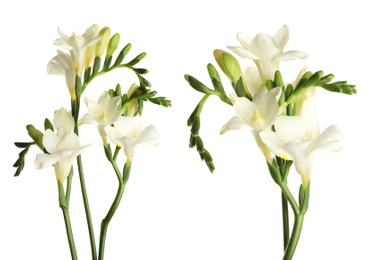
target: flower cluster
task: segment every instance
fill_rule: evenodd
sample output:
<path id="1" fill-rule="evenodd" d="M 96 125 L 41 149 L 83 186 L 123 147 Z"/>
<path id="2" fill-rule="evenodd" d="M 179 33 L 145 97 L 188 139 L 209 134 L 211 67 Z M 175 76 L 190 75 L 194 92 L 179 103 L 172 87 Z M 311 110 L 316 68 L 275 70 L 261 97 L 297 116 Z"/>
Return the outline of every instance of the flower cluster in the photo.
<path id="1" fill-rule="evenodd" d="M 304 52 L 294 51 L 282 52 L 289 39 L 289 30 L 285 24 L 273 38 L 266 34 L 258 34 L 252 40 L 243 33 L 238 33 L 238 39 L 242 47 L 229 47 L 233 52 L 243 58 L 253 59 L 257 67 L 248 67 L 244 73 L 247 88 L 253 99 L 251 100 L 245 97 L 238 97 L 233 92 L 230 96 L 237 115 L 222 127 L 221 133 L 231 130 L 250 130 L 268 162 L 272 163 L 270 151 L 279 157 L 288 160 L 293 160 L 297 172 L 301 175 L 303 186 L 307 187 L 313 167 L 313 152 L 334 152 L 340 150 L 343 136 L 338 127 L 332 125 L 320 134 L 318 124 L 314 99 L 314 86 L 307 88 L 294 99 L 295 113 L 287 116 L 284 110 L 288 104 L 284 102 L 279 102 L 281 93 L 285 90 L 278 85 L 268 90 L 267 81 L 274 79 L 279 67 L 279 62 L 308 57 Z M 305 72 L 304 68 L 292 86 L 296 87 Z"/>

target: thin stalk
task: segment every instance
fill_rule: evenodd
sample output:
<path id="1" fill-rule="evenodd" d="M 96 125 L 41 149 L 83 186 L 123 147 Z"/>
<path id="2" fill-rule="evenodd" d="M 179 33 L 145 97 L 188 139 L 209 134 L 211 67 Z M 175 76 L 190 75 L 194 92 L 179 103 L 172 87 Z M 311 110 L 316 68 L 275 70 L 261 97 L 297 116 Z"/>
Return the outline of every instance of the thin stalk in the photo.
<path id="1" fill-rule="evenodd" d="M 124 192 L 125 186 L 126 183 L 119 183 L 119 185 L 117 193 L 114 201 L 113 202 L 111 207 L 108 212 L 106 216 L 102 221 L 101 226 L 100 238 L 99 251 L 99 260 L 103 260 L 104 258 L 104 253 L 105 243 L 108 226 L 110 222 L 118 207 Z"/>
<path id="2" fill-rule="evenodd" d="M 67 207 L 69 208 L 70 195 L 71 191 L 72 180 L 73 174 L 73 166 L 72 166 L 69 174 L 67 180 L 67 184 L 66 193 L 65 197 L 66 195 Z"/>
<path id="3" fill-rule="evenodd" d="M 285 250 L 288 244 L 290 235 L 289 226 L 289 221 L 288 202 L 287 198 L 282 190 L 282 192 L 281 192 L 282 208 L 283 228 L 283 230 L 284 250 Z M 286 184 L 287 186 L 287 178 L 292 162 L 293 161 L 285 161 L 284 159 L 284 162 L 283 171 L 281 171 L 282 183 Z M 282 170 L 281 167 L 280 170 Z"/>
<path id="4" fill-rule="evenodd" d="M 297 215 L 296 214 L 295 219 L 292 234 L 284 255 L 283 260 L 291 260 L 293 256 L 298 243 L 302 228 L 303 224 L 304 217 L 304 213 L 301 214 Z"/>
<path id="5" fill-rule="evenodd" d="M 64 218 L 68 240 L 69 245 L 71 254 L 72 260 L 77 260 L 77 256 L 75 244 L 70 220 L 69 212 L 66 199 L 64 192 L 64 188 L 62 184 L 58 181 L 59 201 L 59 205 L 62 210 Z"/>
<path id="6" fill-rule="evenodd" d="M 82 163 L 81 155 L 77 155 L 77 163 L 80 182 L 81 190 L 83 198 L 84 205 L 87 222 L 89 233 L 91 248 L 92 255 L 92 259 L 95 260 L 97 259 L 97 255 L 95 237 L 92 221 L 88 198 L 87 194 L 85 181 Z M 74 131 L 77 136 L 79 136 L 78 126 L 77 121 L 78 123 L 78 118 L 80 106 L 80 95 L 77 95 L 75 100 L 72 105 L 72 113 L 74 117 L 75 123 Z"/>
<path id="7" fill-rule="evenodd" d="M 289 217 L 288 206 L 288 202 L 282 190 L 281 194 L 282 202 L 282 209 L 283 227 L 283 232 L 284 250 L 285 250 L 288 244 L 290 236 L 289 229 Z"/>

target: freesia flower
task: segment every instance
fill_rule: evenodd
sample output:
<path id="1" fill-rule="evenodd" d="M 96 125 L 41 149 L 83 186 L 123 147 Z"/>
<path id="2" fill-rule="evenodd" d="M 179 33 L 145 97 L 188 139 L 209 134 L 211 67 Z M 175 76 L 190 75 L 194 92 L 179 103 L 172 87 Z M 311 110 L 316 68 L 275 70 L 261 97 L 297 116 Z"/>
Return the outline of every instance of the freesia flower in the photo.
<path id="1" fill-rule="evenodd" d="M 287 25 L 283 25 L 274 38 L 264 33 L 257 34 L 254 39 L 252 39 L 242 33 L 238 33 L 237 37 L 242 47 L 229 46 L 228 48 L 238 55 L 243 58 L 253 59 L 259 71 L 262 82 L 265 83 L 269 79 L 273 79 L 275 71 L 279 69 L 279 62 L 293 60 L 300 58 L 306 58 L 307 54 L 300 51 L 294 51 L 282 52 L 289 39 L 289 31 Z"/>
<path id="2" fill-rule="evenodd" d="M 142 121 L 140 116 L 133 117 L 120 117 L 118 121 L 114 123 L 114 127 L 110 126 L 105 127 L 105 130 L 111 141 L 120 147 L 124 147 L 124 152 L 127 158 L 127 164 L 130 164 L 134 155 L 136 146 L 139 144 L 155 146 L 159 144 L 159 132 L 155 126 L 151 125 L 142 130 Z"/>
<path id="3" fill-rule="evenodd" d="M 88 28 L 82 36 L 74 34 L 69 37 L 65 34 L 64 34 L 60 28 L 58 28 L 58 32 L 61 38 L 56 39 L 54 42 L 55 45 L 58 45 L 63 48 L 70 51 L 73 63 L 74 68 L 76 75 L 81 77 L 82 71 L 84 64 L 84 56 L 86 48 L 89 46 L 96 45 L 103 36 L 95 36 L 96 26 L 94 25 Z"/>
<path id="4" fill-rule="evenodd" d="M 80 141 L 77 135 L 71 132 L 74 126 L 74 121 L 72 116 L 63 108 L 55 112 L 53 123 L 55 129 L 58 131 L 56 135 L 51 129 L 47 129 L 43 137 L 43 145 L 48 153 L 37 154 L 34 164 L 36 169 L 42 169 L 54 165 L 57 180 L 63 184 L 69 174 L 73 161 L 79 154 L 86 150 L 89 145 L 81 146 Z"/>
<path id="5" fill-rule="evenodd" d="M 94 61 L 95 51 L 95 45 L 91 45 L 93 46 L 88 46 L 85 51 L 85 69 L 86 69 L 92 66 Z M 93 37 L 94 37 L 98 36 L 100 29 L 98 25 L 96 24 L 94 24 L 93 27 Z"/>
<path id="6" fill-rule="evenodd" d="M 297 115 L 299 115 L 303 103 L 307 97 L 314 97 L 316 88 L 314 87 L 308 87 L 310 88 L 306 88 L 294 99 L 295 105 L 295 110 Z M 306 72 L 306 67 L 304 67 L 300 72 L 294 82 L 292 82 L 292 85 L 294 88 L 295 89 L 298 83 L 302 77 Z"/>
<path id="7" fill-rule="evenodd" d="M 261 93 L 255 97 L 252 101 L 244 97 L 238 97 L 233 93 L 230 94 L 230 98 L 233 104 L 235 110 L 238 116 L 233 117 L 230 121 L 223 126 L 220 133 L 223 134 L 229 130 L 247 130 L 252 132 L 257 143 L 264 155 L 267 161 L 271 163 L 271 156 L 269 150 L 260 138 L 259 134 L 266 129 L 269 129 L 274 123 L 277 117 L 282 112 L 278 105 L 278 100 L 281 93 L 281 88 L 275 88 L 268 92 L 265 86 L 264 86 Z"/>
<path id="8" fill-rule="evenodd" d="M 76 77 L 75 71 L 73 66 L 72 57 L 68 54 L 65 53 L 58 50 L 58 55 L 53 58 L 48 64 L 47 68 L 47 72 L 48 74 L 65 76 L 66 80 L 66 84 L 69 90 L 70 95 L 72 100 L 75 100 L 75 75 Z"/>
<path id="9" fill-rule="evenodd" d="M 120 101 L 120 97 L 118 96 L 111 98 L 107 91 L 104 91 L 99 98 L 97 102 L 91 100 L 85 97 L 85 102 L 87 106 L 89 113 L 85 114 L 79 121 L 79 124 L 88 124 L 97 125 L 98 129 L 104 145 L 107 145 L 107 135 L 104 129 L 107 126 L 114 124 L 119 118 L 122 113 L 123 112 L 118 110 L 118 105 Z"/>
<path id="10" fill-rule="evenodd" d="M 314 159 L 314 152 L 336 152 L 342 149 L 341 140 L 345 139 L 338 127 L 333 125 L 327 128 L 319 135 L 319 130 L 315 104 L 313 97 L 307 97 L 302 106 L 300 114 L 297 116 L 282 116 L 277 119 L 275 125 L 275 132 L 271 131 L 265 131 L 260 134 L 262 140 L 273 153 L 281 158 L 294 161 L 296 171 L 301 175 L 303 186 L 307 187 L 313 169 Z"/>

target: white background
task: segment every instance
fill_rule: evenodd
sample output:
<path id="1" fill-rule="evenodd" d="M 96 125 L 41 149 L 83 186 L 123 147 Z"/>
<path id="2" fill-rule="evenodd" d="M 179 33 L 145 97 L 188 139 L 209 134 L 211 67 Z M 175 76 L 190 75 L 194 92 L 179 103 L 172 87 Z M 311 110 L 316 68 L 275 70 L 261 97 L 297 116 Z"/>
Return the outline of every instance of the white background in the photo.
<path id="1" fill-rule="evenodd" d="M 151 71 L 146 77 L 160 94 L 172 100 L 172 109 L 145 104 L 143 125 L 156 124 L 161 134 L 159 147 L 140 147 L 136 153 L 130 178 L 121 204 L 109 226 L 106 247 L 106 259 L 150 260 L 154 259 L 177 260 L 282 259 L 282 238 L 280 192 L 268 173 L 265 162 L 250 133 L 235 131 L 219 136 L 220 129 L 234 114 L 233 109 L 214 97 L 210 98 L 203 109 L 201 137 L 214 159 L 216 171 L 211 175 L 195 150 L 188 148 L 189 132 L 186 120 L 202 95 L 190 88 L 183 76 L 188 73 L 211 86 L 206 70 L 207 63 L 215 63 L 212 53 L 215 48 L 226 49 L 226 45 L 239 45 L 235 34 L 240 31 L 252 37 L 261 31 L 273 36 L 282 25 L 289 24 L 290 40 L 285 50 L 300 50 L 309 53 L 307 60 L 283 63 L 281 68 L 285 81 L 291 82 L 304 65 L 313 71 L 322 70 L 336 75 L 336 80 L 344 80 L 357 85 L 358 95 L 350 96 L 317 90 L 316 98 L 321 129 L 333 124 L 339 125 L 346 137 L 341 153 L 316 156 L 311 185 L 311 202 L 306 216 L 300 241 L 294 259 L 300 260 L 321 259 L 376 259 L 375 189 L 374 148 L 376 144 L 374 126 L 375 68 L 375 18 L 371 1 L 162 1 L 22 1 L 4 3 L 0 11 L 1 97 L 0 226 L 0 259 L 70 259 L 63 218 L 58 202 L 56 179 L 52 168 L 40 171 L 33 169 L 33 161 L 38 150 L 33 147 L 27 156 L 25 169 L 17 179 L 13 177 L 15 170 L 12 166 L 20 150 L 12 144 L 16 141 L 30 141 L 24 126 L 31 123 L 42 130 L 44 118 L 52 118 L 54 110 L 63 106 L 69 109 L 70 101 L 64 78 L 46 74 L 47 63 L 57 53 L 52 41 L 58 37 L 56 29 L 59 25 L 64 32 L 81 34 L 94 22 L 121 34 L 121 47 L 130 42 L 134 45 L 127 60 L 146 50 L 149 55 L 138 65 Z M 88 195 L 98 244 L 100 221 L 105 215 L 116 193 L 117 179 L 106 159 L 95 127 L 81 126 L 82 144 L 93 142 L 92 146 L 83 156 Z M 71 219 L 79 259 L 90 259 L 90 248 L 78 178 L 75 173 L 71 201 Z M 120 70 L 97 79 L 90 84 L 85 96 L 96 100 L 101 92 L 121 83 L 125 91 L 137 78 L 128 71 Z M 292 169 L 289 180 L 293 194 L 297 195 L 300 178 Z M 239 58 L 243 68 L 252 65 L 252 61 Z M 220 74 L 228 92 L 232 89 L 225 76 Z M 83 104 L 82 116 L 87 111 Z"/>

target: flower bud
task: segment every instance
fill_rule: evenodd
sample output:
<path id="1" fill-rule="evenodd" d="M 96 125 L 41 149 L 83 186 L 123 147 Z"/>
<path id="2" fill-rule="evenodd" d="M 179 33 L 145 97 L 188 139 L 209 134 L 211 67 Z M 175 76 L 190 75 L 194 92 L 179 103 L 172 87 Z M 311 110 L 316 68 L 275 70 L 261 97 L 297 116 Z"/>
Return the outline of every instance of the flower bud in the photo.
<path id="1" fill-rule="evenodd" d="M 119 44 L 120 38 L 120 36 L 117 32 L 116 34 L 112 36 L 108 44 L 106 55 L 106 59 L 107 58 L 111 57 L 117 48 Z"/>
<path id="2" fill-rule="evenodd" d="M 101 57 L 108 45 L 110 39 L 111 33 L 111 31 L 109 27 L 106 27 L 102 28 L 98 35 L 100 36 L 103 35 L 104 37 L 99 41 L 95 47 L 95 56 L 97 57 Z"/>

